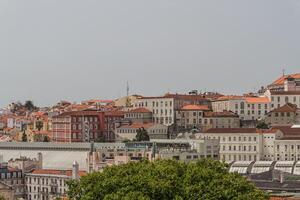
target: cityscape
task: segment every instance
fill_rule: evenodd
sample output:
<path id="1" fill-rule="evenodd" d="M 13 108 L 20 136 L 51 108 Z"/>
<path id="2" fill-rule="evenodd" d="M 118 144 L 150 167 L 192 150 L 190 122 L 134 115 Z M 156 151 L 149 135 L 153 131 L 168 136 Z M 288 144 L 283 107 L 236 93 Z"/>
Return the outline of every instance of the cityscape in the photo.
<path id="1" fill-rule="evenodd" d="M 187 0 L 109 0 L 28 0 L 24 1 L 0 0 L 0 200 L 300 200 L 300 45 L 300 0 Z"/>
<path id="2" fill-rule="evenodd" d="M 1 109 L 0 122 L 0 156 L 1 192 L 10 199 L 44 199 L 67 198 L 67 180 L 78 180 L 89 173 L 100 172 L 107 168 L 145 160 L 149 161 L 174 159 L 187 163 L 203 159 L 217 160 L 228 164 L 230 173 L 237 173 L 246 177 L 259 188 L 272 194 L 288 194 L 297 196 L 300 194 L 300 75 L 300 74 L 283 74 L 255 93 L 249 93 L 242 95 L 226 95 L 214 92 L 199 93 L 196 89 L 183 94 L 173 94 L 169 93 L 159 96 L 151 97 L 128 93 L 128 95 L 114 100 L 100 99 L 83 100 L 79 103 L 73 103 L 66 101 L 61 101 L 48 107 L 36 107 L 31 99 L 25 102 L 14 102 Z"/>

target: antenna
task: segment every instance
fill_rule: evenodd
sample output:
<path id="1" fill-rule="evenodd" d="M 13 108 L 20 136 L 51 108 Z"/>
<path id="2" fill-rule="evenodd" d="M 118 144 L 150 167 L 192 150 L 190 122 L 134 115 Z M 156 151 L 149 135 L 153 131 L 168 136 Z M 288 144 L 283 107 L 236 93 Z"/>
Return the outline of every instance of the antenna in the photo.
<path id="1" fill-rule="evenodd" d="M 127 96 L 129 96 L 129 92 L 130 90 L 128 80 L 127 83 L 127 89 L 126 87 L 127 92 Z"/>
<path id="2" fill-rule="evenodd" d="M 284 68 L 282 69 L 283 77 L 285 76 L 285 69 Z"/>

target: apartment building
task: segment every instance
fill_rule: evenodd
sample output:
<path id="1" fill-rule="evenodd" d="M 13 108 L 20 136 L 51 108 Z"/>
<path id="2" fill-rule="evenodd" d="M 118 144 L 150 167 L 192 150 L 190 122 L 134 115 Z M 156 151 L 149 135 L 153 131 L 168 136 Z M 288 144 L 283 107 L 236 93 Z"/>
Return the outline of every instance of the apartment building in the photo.
<path id="1" fill-rule="evenodd" d="M 133 100 L 133 109 L 140 108 L 145 108 L 151 111 L 152 112 L 153 122 L 155 123 L 164 124 L 162 125 L 170 126 L 174 124 L 174 98 L 164 97 L 140 97 L 138 98 Z"/>
<path id="2" fill-rule="evenodd" d="M 238 115 L 230 111 L 217 112 L 213 112 L 209 111 L 211 112 L 204 112 L 203 121 L 202 119 L 203 125 L 203 131 L 205 131 L 212 128 L 240 128 L 240 120 Z"/>
<path id="3" fill-rule="evenodd" d="M 271 104 L 270 100 L 266 97 L 258 97 L 238 96 L 223 96 L 212 102 L 212 108 L 214 112 L 231 111 L 235 113 L 239 116 L 241 120 L 259 120 L 264 119 L 266 113 L 267 114 L 270 110 L 270 104 Z"/>
<path id="4" fill-rule="evenodd" d="M 79 171 L 78 163 L 74 162 L 72 170 L 59 170 L 43 169 L 39 169 L 25 175 L 26 188 L 27 200 L 50 200 L 61 197 L 65 197 L 67 190 L 67 181 L 72 179 L 76 180 L 83 176 L 87 174 L 85 171 Z"/>
<path id="5" fill-rule="evenodd" d="M 117 128 L 116 129 L 115 134 L 116 132 L 116 140 L 119 141 L 129 140 L 133 140 L 136 138 L 137 132 L 140 129 L 145 129 L 147 132 L 151 140 L 152 139 L 167 139 L 168 137 L 168 127 L 162 124 L 148 123 L 132 123 L 134 124 L 124 125 L 123 125 Z"/>
<path id="6" fill-rule="evenodd" d="M 83 142 L 96 141 L 103 137 L 103 133 L 105 128 L 104 112 L 100 112 L 92 110 L 87 110 L 83 111 L 78 111 L 66 112 L 59 115 L 53 117 L 52 122 L 53 131 L 52 132 L 52 141 L 57 142 Z"/>
<path id="7" fill-rule="evenodd" d="M 206 105 L 184 105 L 180 110 L 176 111 L 176 123 L 180 131 L 181 130 L 190 130 L 195 129 L 202 130 L 203 125 L 204 121 L 203 123 L 204 112 L 206 111 L 210 111 L 209 107 Z"/>
<path id="8" fill-rule="evenodd" d="M 294 124 L 300 123 L 300 109 L 297 108 L 297 105 L 289 103 L 288 103 L 283 106 L 278 108 L 276 108 L 268 113 L 265 118 L 265 122 L 271 126 L 290 126 Z"/>
<path id="9" fill-rule="evenodd" d="M 283 137 L 282 131 L 276 129 L 270 130 L 260 130 L 253 128 L 219 128 L 217 129 L 210 129 L 205 132 L 200 134 L 202 138 L 215 139 L 219 139 L 220 143 L 220 156 L 221 160 L 228 161 L 248 161 L 271 160 L 275 160 L 274 153 L 275 141 Z"/>
<path id="10" fill-rule="evenodd" d="M 272 83 L 273 84 L 268 85 L 267 89 L 271 91 L 300 91 L 300 73 L 295 74 L 285 75 L 284 75 L 279 78 Z"/>
<path id="11" fill-rule="evenodd" d="M 145 108 L 141 107 L 142 108 L 137 108 L 126 112 L 125 115 L 125 120 L 128 120 L 132 122 L 133 123 L 151 123 L 153 122 L 152 111 L 149 110 Z"/>

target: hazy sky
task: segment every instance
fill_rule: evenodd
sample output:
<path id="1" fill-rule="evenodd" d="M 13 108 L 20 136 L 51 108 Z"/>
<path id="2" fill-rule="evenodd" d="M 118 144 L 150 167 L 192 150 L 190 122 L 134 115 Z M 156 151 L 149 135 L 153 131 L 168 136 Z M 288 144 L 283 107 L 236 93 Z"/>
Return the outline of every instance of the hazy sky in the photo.
<path id="1" fill-rule="evenodd" d="M 300 72 L 300 0 L 146 0 L 18 0 L 0 0 L 0 106 L 6 105 L 9 101 L 32 99 L 37 105 L 47 105 L 63 99 L 77 101 L 82 99 L 97 98 L 109 99 L 118 97 L 126 94 L 126 81 L 129 81 L 131 92 L 146 95 L 159 95 L 169 92 L 186 92 L 192 89 L 218 91 L 230 94 L 238 94 L 251 91 L 269 83 L 282 74 L 283 67 L 289 73 Z"/>

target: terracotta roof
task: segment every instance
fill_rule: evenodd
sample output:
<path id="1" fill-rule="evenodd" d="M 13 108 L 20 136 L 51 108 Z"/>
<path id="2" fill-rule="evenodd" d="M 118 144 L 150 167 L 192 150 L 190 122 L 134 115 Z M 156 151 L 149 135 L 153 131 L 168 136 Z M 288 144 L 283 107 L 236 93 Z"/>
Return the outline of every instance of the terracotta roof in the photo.
<path id="1" fill-rule="evenodd" d="M 106 111 L 105 113 L 105 116 L 110 117 L 124 117 L 125 112 L 118 110 L 114 110 L 110 111 Z"/>
<path id="2" fill-rule="evenodd" d="M 223 96 L 218 98 L 217 101 L 223 101 L 232 100 L 236 100 L 243 99 L 243 96 L 231 95 L 226 95 L 228 96 Z"/>
<path id="3" fill-rule="evenodd" d="M 72 170 L 62 170 L 46 169 L 38 169 L 34 170 L 31 174 L 40 175 L 55 175 L 66 176 L 71 177 L 72 175 Z M 87 172 L 85 171 L 79 171 L 79 175 L 80 177 L 82 176 L 86 176 L 87 174 Z"/>
<path id="4" fill-rule="evenodd" d="M 239 116 L 235 113 L 231 111 L 225 111 L 221 112 L 204 112 L 204 117 L 234 117 L 239 118 Z"/>
<path id="5" fill-rule="evenodd" d="M 141 108 L 137 108 L 129 111 L 126 113 L 153 113 L 151 111 L 143 107 L 139 107 Z"/>
<path id="6" fill-rule="evenodd" d="M 96 115 L 100 115 L 104 112 L 102 112 L 91 110 L 87 110 L 83 111 L 75 111 L 65 112 L 57 116 L 54 117 L 59 117 L 72 116 L 76 116 L 89 115 L 93 116 Z"/>
<path id="7" fill-rule="evenodd" d="M 185 111 L 192 110 L 197 110 L 206 111 L 210 110 L 208 106 L 206 105 L 186 105 L 182 107 L 181 110 L 187 110 Z"/>
<path id="8" fill-rule="evenodd" d="M 300 128 L 291 128 L 291 126 L 273 126 L 272 129 L 276 129 L 281 131 L 284 135 L 284 137 L 299 137 L 300 139 Z"/>
<path id="9" fill-rule="evenodd" d="M 273 82 L 272 85 L 283 85 L 285 80 L 288 78 L 292 78 L 299 79 L 300 77 L 300 73 L 295 73 L 297 74 L 292 74 L 283 76 Z"/>
<path id="10" fill-rule="evenodd" d="M 155 125 L 155 123 L 135 123 L 128 125 L 124 125 L 118 128 L 132 128 L 136 129 L 140 128 L 144 128 L 146 129 L 151 127 Z"/>
<path id="11" fill-rule="evenodd" d="M 265 97 L 246 97 L 243 99 L 245 99 L 247 103 L 270 103 L 270 102 L 269 98 Z"/>
<path id="12" fill-rule="evenodd" d="M 289 103 L 288 103 L 284 105 L 271 111 L 270 110 L 270 114 L 272 112 L 296 112 L 297 110 L 297 105 Z"/>
<path id="13" fill-rule="evenodd" d="M 137 99 L 164 99 L 173 98 L 171 97 L 162 96 L 152 97 L 146 97 L 140 96 L 142 97 L 137 97 Z"/>

